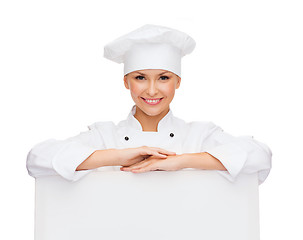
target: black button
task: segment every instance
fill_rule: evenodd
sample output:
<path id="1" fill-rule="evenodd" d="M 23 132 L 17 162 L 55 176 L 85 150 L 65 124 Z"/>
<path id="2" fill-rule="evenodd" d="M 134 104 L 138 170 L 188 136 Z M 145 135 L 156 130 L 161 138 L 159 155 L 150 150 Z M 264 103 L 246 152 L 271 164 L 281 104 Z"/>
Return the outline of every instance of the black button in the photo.
<path id="1" fill-rule="evenodd" d="M 130 139 L 129 138 L 128 136 L 125 136 L 125 139 L 126 141 Z"/>
<path id="2" fill-rule="evenodd" d="M 170 133 L 170 137 L 174 137 L 174 134 L 172 133 Z"/>

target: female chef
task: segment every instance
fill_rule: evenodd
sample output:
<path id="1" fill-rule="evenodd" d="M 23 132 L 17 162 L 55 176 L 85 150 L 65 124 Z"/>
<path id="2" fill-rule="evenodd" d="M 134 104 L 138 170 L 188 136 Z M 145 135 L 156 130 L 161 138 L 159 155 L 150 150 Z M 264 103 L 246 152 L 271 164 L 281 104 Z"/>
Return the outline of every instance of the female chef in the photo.
<path id="1" fill-rule="evenodd" d="M 104 51 L 104 57 L 118 63 L 124 63 L 124 85 L 128 89 L 135 104 L 126 119 L 121 121 L 116 125 L 110 121 L 96 122 L 88 126 L 89 130 L 64 140 L 49 139 L 34 146 L 27 155 L 27 168 L 30 175 L 36 177 L 51 175 L 60 175 L 67 180 L 75 181 L 92 171 L 129 171 L 136 173 L 158 170 L 174 171 L 187 168 L 216 170 L 230 181 L 234 181 L 240 173 L 258 173 L 259 185 L 267 178 L 271 168 L 271 150 L 264 144 L 248 136 L 242 137 L 235 137 L 225 132 L 218 126 L 211 122 L 197 121 L 187 122 L 173 115 L 170 104 L 175 94 L 175 90 L 179 88 L 181 79 L 181 58 L 185 55 L 191 53 L 195 47 L 195 41 L 188 35 L 177 30 L 166 27 L 148 24 L 117 39 L 105 46 Z"/>

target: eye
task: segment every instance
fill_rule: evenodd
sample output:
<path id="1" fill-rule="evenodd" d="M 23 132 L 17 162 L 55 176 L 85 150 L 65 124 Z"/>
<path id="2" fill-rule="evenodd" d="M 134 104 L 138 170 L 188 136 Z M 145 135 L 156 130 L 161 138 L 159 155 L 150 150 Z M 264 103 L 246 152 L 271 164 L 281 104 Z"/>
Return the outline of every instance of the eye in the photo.
<path id="1" fill-rule="evenodd" d="M 141 80 L 145 77 L 140 75 L 138 76 L 137 76 L 134 78 Z"/>
<path id="2" fill-rule="evenodd" d="M 160 79 L 163 80 L 169 79 L 169 77 L 165 76 L 161 76 Z"/>

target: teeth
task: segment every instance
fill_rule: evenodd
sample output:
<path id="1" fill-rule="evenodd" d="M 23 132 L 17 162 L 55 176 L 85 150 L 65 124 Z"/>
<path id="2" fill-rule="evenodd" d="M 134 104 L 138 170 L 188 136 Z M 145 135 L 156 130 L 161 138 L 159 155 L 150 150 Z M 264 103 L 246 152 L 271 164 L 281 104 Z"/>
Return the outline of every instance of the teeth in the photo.
<path id="1" fill-rule="evenodd" d="M 156 100 L 150 100 L 144 99 L 149 103 L 155 103 L 160 101 L 160 99 Z"/>

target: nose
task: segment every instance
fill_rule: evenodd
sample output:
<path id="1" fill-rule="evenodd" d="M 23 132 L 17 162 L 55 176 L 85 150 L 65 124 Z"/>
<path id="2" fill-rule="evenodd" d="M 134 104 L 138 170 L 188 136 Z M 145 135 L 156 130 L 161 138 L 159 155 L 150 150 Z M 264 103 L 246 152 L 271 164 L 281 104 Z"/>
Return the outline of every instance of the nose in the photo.
<path id="1" fill-rule="evenodd" d="M 151 97 L 156 95 L 158 92 L 157 84 L 156 81 L 149 81 L 148 88 L 147 87 L 147 92 Z"/>

